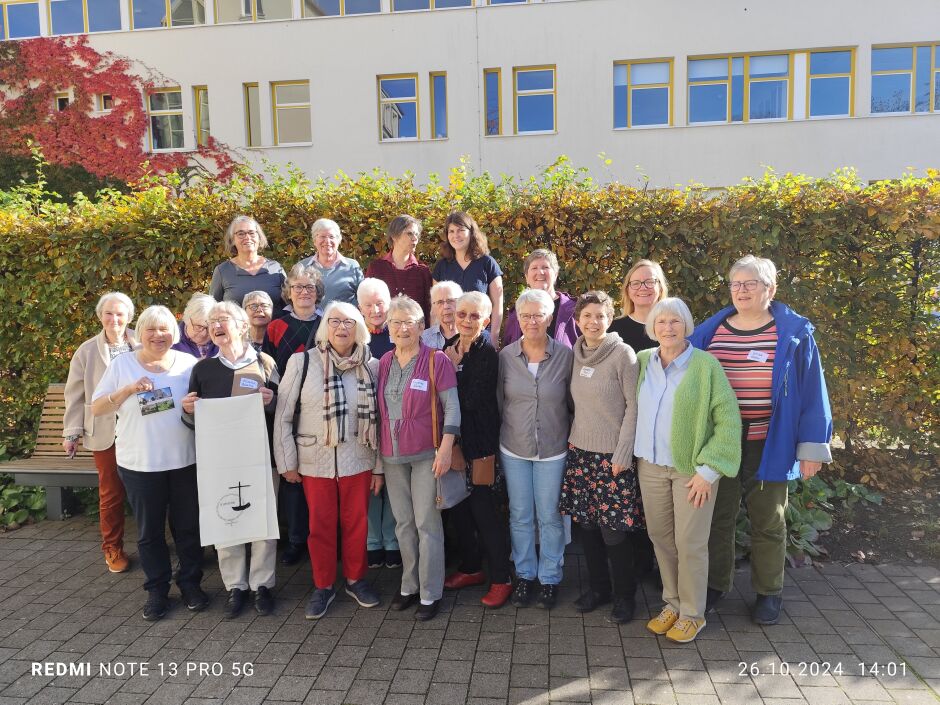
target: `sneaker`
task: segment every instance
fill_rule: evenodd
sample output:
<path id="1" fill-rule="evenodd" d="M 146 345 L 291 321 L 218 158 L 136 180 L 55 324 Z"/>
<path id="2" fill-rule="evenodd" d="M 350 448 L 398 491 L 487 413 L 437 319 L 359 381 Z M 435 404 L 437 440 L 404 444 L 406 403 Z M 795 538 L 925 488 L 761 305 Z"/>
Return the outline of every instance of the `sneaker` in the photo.
<path id="1" fill-rule="evenodd" d="M 778 623 L 782 604 L 782 595 L 764 595 L 758 594 L 752 612 L 752 619 L 756 624 L 763 625 L 773 625 Z"/>
<path id="2" fill-rule="evenodd" d="M 309 620 L 319 619 L 324 615 L 336 596 L 335 590 L 331 588 L 322 589 L 316 588 L 305 610 L 305 618 Z"/>
<path id="3" fill-rule="evenodd" d="M 484 584 L 486 580 L 485 575 L 481 570 L 473 573 L 466 573 L 458 571 L 446 576 L 444 583 L 444 588 L 454 590 Z"/>
<path id="4" fill-rule="evenodd" d="M 611 598 L 611 594 L 601 594 L 589 588 L 574 601 L 575 610 L 579 612 L 586 613 L 593 611 L 598 607 L 610 602 Z"/>
<path id="5" fill-rule="evenodd" d="M 196 585 L 184 585 L 179 587 L 181 594 L 183 603 L 189 611 L 197 612 L 203 610 L 209 603 L 209 598 L 197 583 Z"/>
<path id="6" fill-rule="evenodd" d="M 506 603 L 513 591 L 512 583 L 492 583 L 488 592 L 481 600 L 482 605 L 495 609 L 502 606 Z"/>
<path id="7" fill-rule="evenodd" d="M 110 573 L 122 573 L 128 570 L 130 563 L 129 559 L 122 548 L 108 547 L 104 549 L 104 557 Z"/>
<path id="8" fill-rule="evenodd" d="M 261 586 L 255 591 L 254 604 L 255 610 L 259 615 L 264 616 L 270 615 L 273 611 L 274 607 L 274 598 L 269 588 L 265 586 Z"/>
<path id="9" fill-rule="evenodd" d="M 237 617 L 241 612 L 247 600 L 248 592 L 249 591 L 237 588 L 233 588 L 229 594 L 223 609 L 224 618 L 231 619 Z"/>
<path id="10" fill-rule="evenodd" d="M 665 634 L 666 638 L 677 643 L 685 643 L 693 641 L 701 630 L 705 627 L 706 623 L 705 619 L 682 618 L 677 620 L 669 630 Z"/>
<path id="11" fill-rule="evenodd" d="M 368 568 L 380 568 L 385 565 L 386 553 L 384 549 L 379 549 L 375 550 L 368 550 L 367 553 Z"/>
<path id="12" fill-rule="evenodd" d="M 347 583 L 345 589 L 346 594 L 353 598 L 361 607 L 368 608 L 374 607 L 380 604 L 380 598 L 374 590 L 364 578 L 351 583 Z"/>
<path id="13" fill-rule="evenodd" d="M 295 565 L 301 561 L 307 552 L 307 548 L 306 544 L 298 544 L 290 543 L 287 548 L 283 551 L 280 561 L 282 565 L 289 566 Z"/>
<path id="14" fill-rule="evenodd" d="M 536 601 L 536 606 L 542 609 L 550 610 L 556 605 L 558 586 L 556 585 L 542 585 Z"/>
<path id="15" fill-rule="evenodd" d="M 162 619 L 166 614 L 169 608 L 169 600 L 166 594 L 160 590 L 150 590 L 148 593 L 148 598 L 143 610 L 143 616 L 144 620 L 153 622 Z"/>
<path id="16" fill-rule="evenodd" d="M 392 569 L 402 567 L 402 557 L 399 550 L 385 550 L 385 567 Z"/>
<path id="17" fill-rule="evenodd" d="M 435 617 L 439 611 L 441 600 L 439 599 L 434 601 L 429 605 L 419 603 L 415 613 L 415 619 L 419 621 L 428 621 Z"/>
<path id="18" fill-rule="evenodd" d="M 534 588 L 534 581 L 523 578 L 518 578 L 511 597 L 511 605 L 518 607 L 526 607 L 530 605 L 534 597 L 532 592 Z"/>
<path id="19" fill-rule="evenodd" d="M 708 614 L 714 611 L 715 608 L 719 601 L 724 597 L 725 593 L 710 587 L 707 588 L 706 599 L 704 614 Z"/>
<path id="20" fill-rule="evenodd" d="M 394 611 L 403 611 L 409 608 L 419 601 L 419 594 L 403 595 L 398 592 L 393 598 L 390 605 L 390 609 Z"/>
<path id="21" fill-rule="evenodd" d="M 613 606 L 607 621 L 616 624 L 624 624 L 632 621 L 635 611 L 635 602 L 634 598 L 622 597 L 615 597 Z"/>
<path id="22" fill-rule="evenodd" d="M 658 616 L 650 620 L 647 624 L 647 629 L 657 635 L 665 635 L 672 627 L 679 618 L 679 614 L 667 605 L 662 610 Z"/>

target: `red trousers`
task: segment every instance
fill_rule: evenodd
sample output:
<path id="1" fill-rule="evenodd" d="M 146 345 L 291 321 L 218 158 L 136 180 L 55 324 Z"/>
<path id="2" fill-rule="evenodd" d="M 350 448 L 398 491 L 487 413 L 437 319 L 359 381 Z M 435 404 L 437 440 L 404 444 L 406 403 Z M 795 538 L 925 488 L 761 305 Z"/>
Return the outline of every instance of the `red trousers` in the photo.
<path id="1" fill-rule="evenodd" d="M 102 549 L 112 548 L 123 549 L 123 542 L 125 519 L 124 503 L 125 495 L 125 489 L 117 471 L 115 446 L 114 445 L 103 451 L 93 451 L 94 461 L 98 472 L 99 484 L 99 518 L 102 537 Z"/>
<path id="2" fill-rule="evenodd" d="M 355 581 L 364 578 L 368 568 L 366 544 L 368 531 L 367 518 L 371 473 L 367 471 L 352 476 L 336 478 L 319 478 L 303 476 L 302 480 L 309 516 L 309 535 L 307 540 L 315 586 L 319 589 L 332 588 L 336 582 L 337 564 L 337 521 L 341 530 L 343 574 L 348 581 Z"/>

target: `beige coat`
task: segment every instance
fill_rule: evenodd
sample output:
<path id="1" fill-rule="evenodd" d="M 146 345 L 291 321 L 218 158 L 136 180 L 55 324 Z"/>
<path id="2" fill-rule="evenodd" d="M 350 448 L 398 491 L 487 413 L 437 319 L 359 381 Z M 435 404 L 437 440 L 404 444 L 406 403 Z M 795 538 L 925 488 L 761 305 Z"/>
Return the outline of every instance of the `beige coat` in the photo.
<path id="1" fill-rule="evenodd" d="M 81 344 L 72 357 L 64 393 L 66 407 L 63 422 L 63 437 L 74 435 L 81 435 L 83 445 L 87 450 L 96 451 L 106 450 L 114 443 L 115 435 L 116 414 L 112 413 L 96 417 L 91 413 L 91 404 L 93 393 L 110 361 L 105 334 L 103 330 L 97 335 Z M 127 328 L 125 335 L 132 348 L 136 346 L 134 331 Z"/>

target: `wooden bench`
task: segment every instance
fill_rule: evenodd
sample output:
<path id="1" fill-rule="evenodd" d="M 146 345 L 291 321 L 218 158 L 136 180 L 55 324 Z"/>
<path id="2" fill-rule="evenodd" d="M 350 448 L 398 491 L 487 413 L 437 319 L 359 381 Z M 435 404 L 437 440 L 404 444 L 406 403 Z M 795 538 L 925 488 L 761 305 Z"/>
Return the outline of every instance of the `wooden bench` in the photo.
<path id="1" fill-rule="evenodd" d="M 64 384 L 50 384 L 44 400 L 35 448 L 30 458 L 0 463 L 0 472 L 13 475 L 15 484 L 23 486 L 42 486 L 46 488 L 48 518 L 63 519 L 64 489 L 74 487 L 98 487 L 98 476 L 91 451 L 85 450 L 79 442 L 76 456 L 70 459 L 65 455 L 62 444 L 63 419 L 65 410 Z"/>

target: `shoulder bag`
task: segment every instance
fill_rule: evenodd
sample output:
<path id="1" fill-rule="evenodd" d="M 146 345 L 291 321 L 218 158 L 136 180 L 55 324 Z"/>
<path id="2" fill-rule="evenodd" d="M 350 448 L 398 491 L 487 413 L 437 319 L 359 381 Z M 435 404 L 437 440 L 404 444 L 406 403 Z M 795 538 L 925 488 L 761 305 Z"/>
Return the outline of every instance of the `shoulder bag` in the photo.
<path id="1" fill-rule="evenodd" d="M 466 475 L 464 469 L 452 469 L 437 478 L 436 483 L 436 505 L 439 510 L 451 508 L 465 499 L 469 494 L 466 484 Z M 436 350 L 431 349 L 429 360 L 429 380 L 432 423 L 432 437 L 435 450 L 439 448 L 440 444 L 437 409 L 438 402 L 435 378 L 435 369 L 434 359 Z"/>

